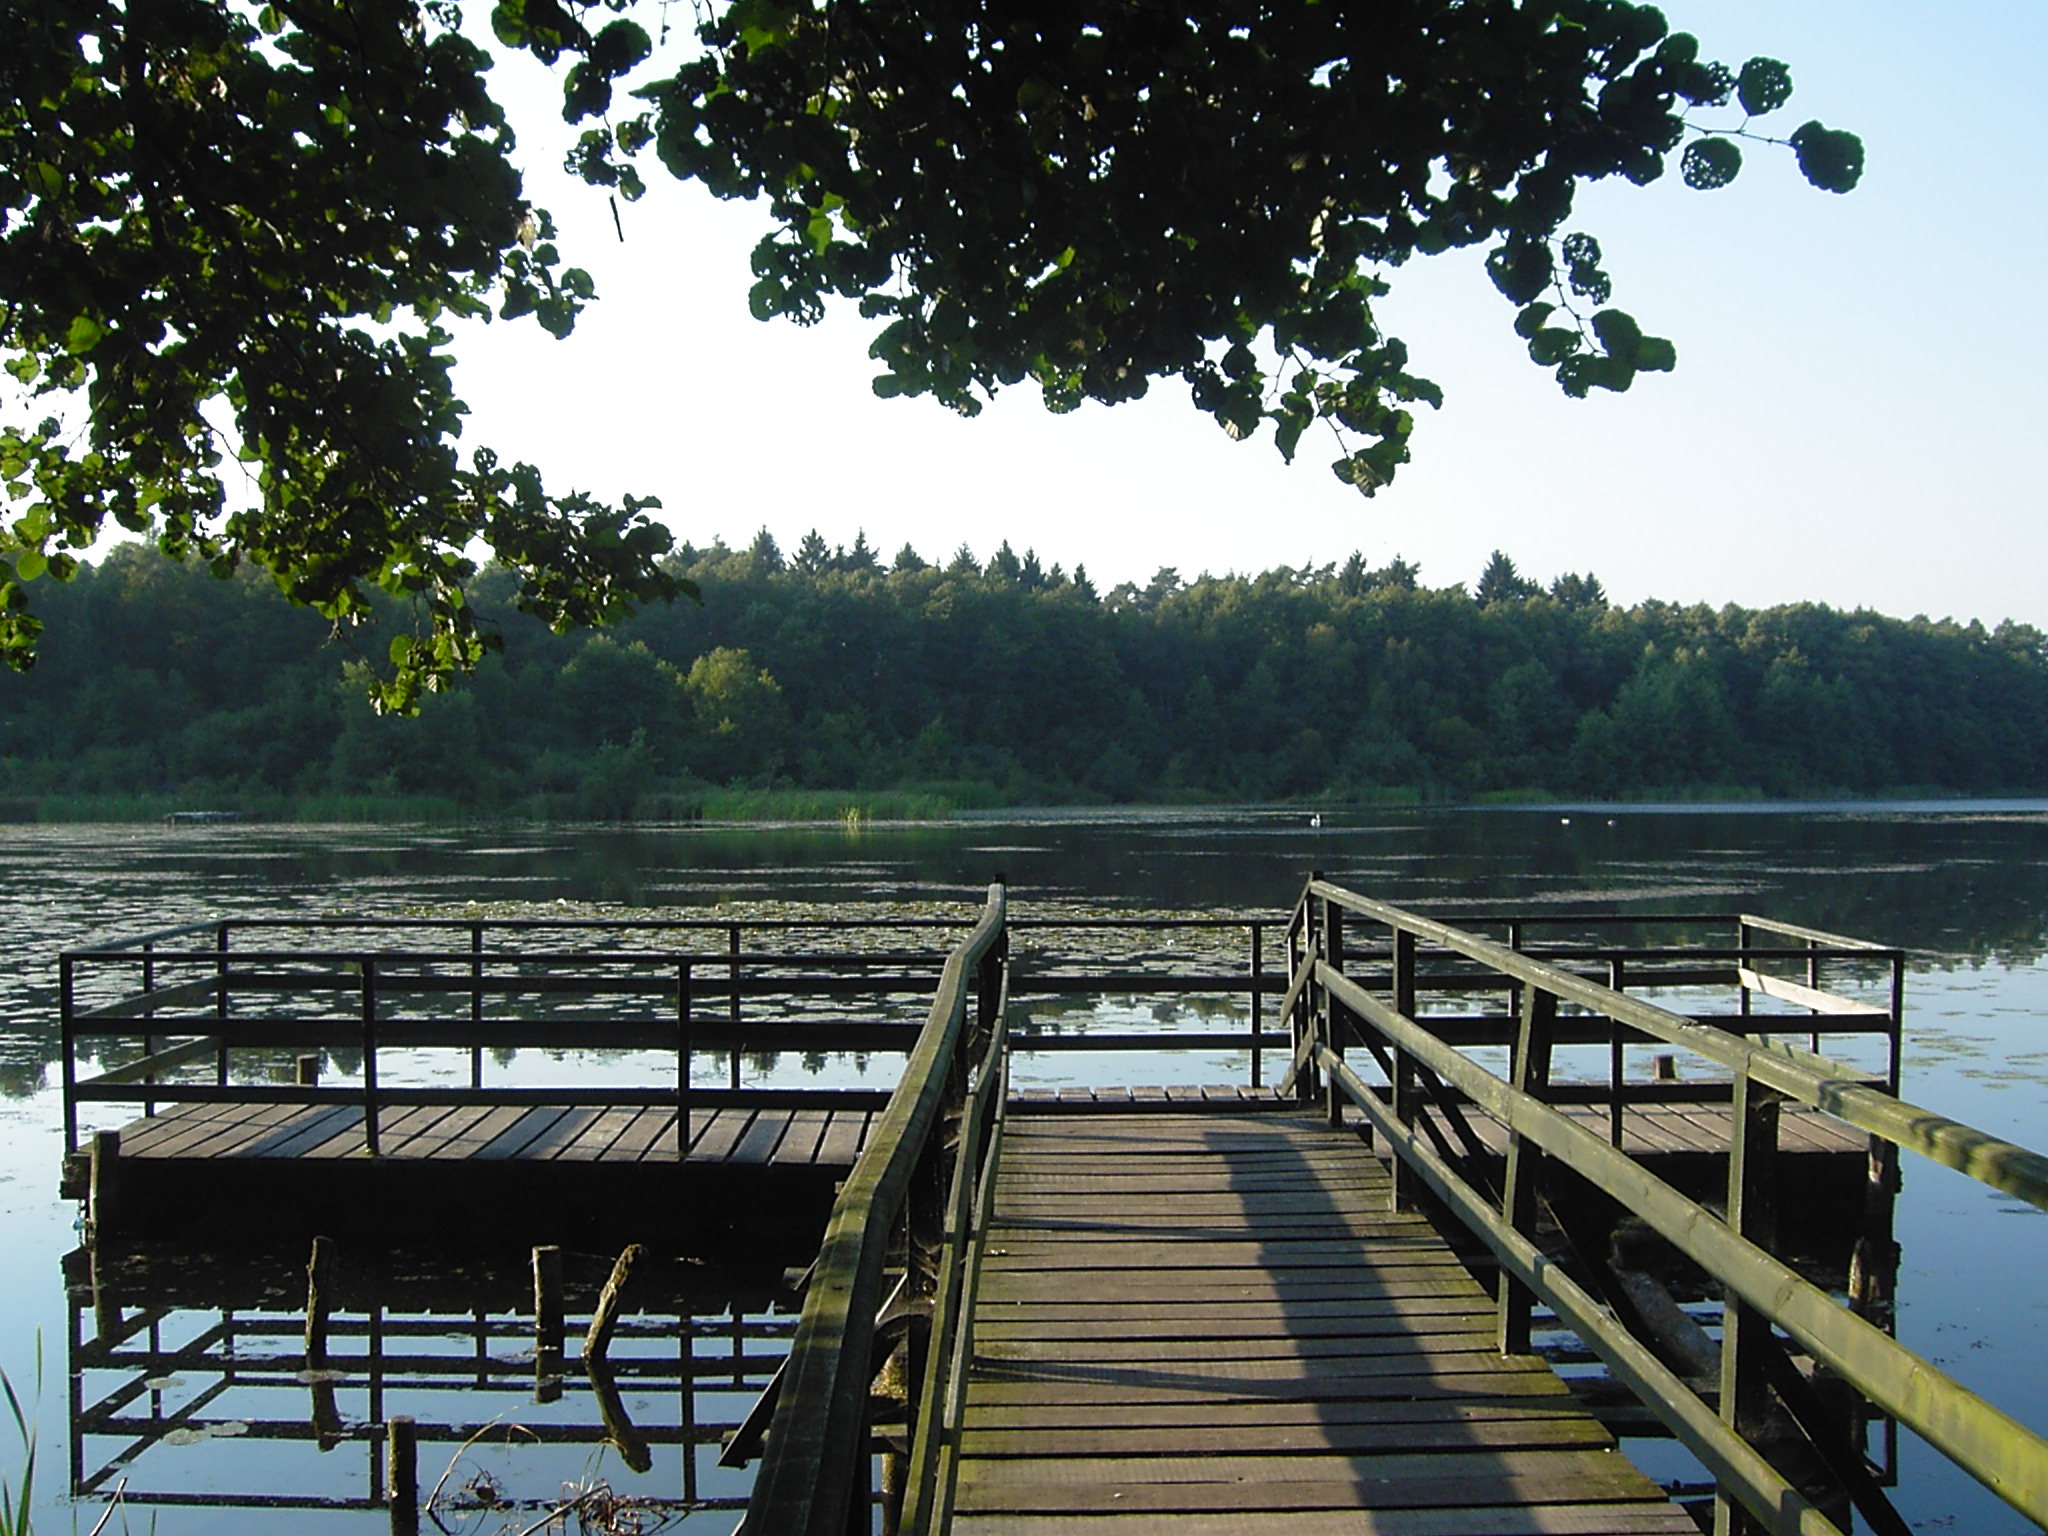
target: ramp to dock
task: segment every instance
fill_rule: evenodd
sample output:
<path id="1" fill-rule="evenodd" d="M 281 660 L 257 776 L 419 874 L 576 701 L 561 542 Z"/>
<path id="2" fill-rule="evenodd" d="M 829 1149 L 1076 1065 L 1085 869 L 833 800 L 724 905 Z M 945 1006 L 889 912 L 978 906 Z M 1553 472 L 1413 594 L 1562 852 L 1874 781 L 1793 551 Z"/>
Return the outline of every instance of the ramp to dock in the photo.
<path id="1" fill-rule="evenodd" d="M 1006 1130 L 978 1290 L 953 1525 L 958 1536 L 1129 1536 L 1280 1532 L 1337 1536 L 1691 1536 L 1695 1524 L 1626 1458 L 1541 1359 L 1497 1352 L 1494 1304 L 1422 1216 L 1391 1210 L 1387 1171 L 1355 1135 L 1332 1132 L 1313 1115 L 1265 1111 L 1013 1116 Z"/>

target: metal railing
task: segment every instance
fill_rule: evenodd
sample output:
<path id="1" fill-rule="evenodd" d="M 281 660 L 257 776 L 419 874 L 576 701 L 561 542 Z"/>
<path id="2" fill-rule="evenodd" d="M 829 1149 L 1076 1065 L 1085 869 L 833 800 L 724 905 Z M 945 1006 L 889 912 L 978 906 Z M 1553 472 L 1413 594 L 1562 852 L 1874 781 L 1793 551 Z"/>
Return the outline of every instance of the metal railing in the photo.
<path id="1" fill-rule="evenodd" d="M 1846 1435 L 1831 1426 L 1778 1334 L 1879 1411 L 1894 1417 L 2033 1521 L 2048 1521 L 2048 1442 L 1901 1345 L 1881 1327 L 1808 1282 L 1771 1253 L 1769 1178 L 1781 1103 L 1812 1105 L 1868 1133 L 1879 1178 L 1900 1149 L 1914 1152 L 2048 1210 L 2048 1159 L 1895 1097 L 1881 1078 L 1790 1044 L 1691 1019 L 1526 952 L 1316 879 L 1308 884 L 1288 931 L 1292 970 L 1284 1004 L 1297 1039 L 1292 1083 L 1305 1099 L 1320 1091 L 1333 1124 L 1353 1105 L 1394 1154 L 1396 1200 L 1427 1190 L 1490 1248 L 1499 1265 L 1499 1342 L 1505 1353 L 1528 1351 L 1532 1305 L 1540 1299 L 1696 1454 L 1717 1482 L 1717 1529 L 1824 1535 L 1840 1528 L 1813 1496 L 1792 1484 L 1759 1446 L 1768 1411 L 1781 1406 L 1839 1482 L 1834 1513 L 1851 1504 L 1879 1532 L 1905 1529 Z M 1692 1054 L 1729 1075 L 1721 1090 L 1729 1115 L 1728 1199 L 1719 1213 L 1685 1196 L 1559 1108 L 1550 1068 L 1557 1042 L 1589 1025 Z M 1585 1269 L 1574 1275 L 1534 1240 L 1544 1184 L 1567 1169 L 1622 1205 L 1725 1288 L 1718 1389 L 1703 1395 L 1622 1322 Z M 1439 1032 L 1424 996 L 1484 984 L 1509 994 L 1513 1027 L 1506 1072 L 1493 1072 Z M 1818 1009 L 1832 1006 L 1806 979 L 1774 990 L 1760 936 L 1793 940 L 1800 956 L 1847 956 L 1891 966 L 1890 952 L 1834 936 L 1742 916 L 1742 988 Z M 1497 1182 L 1472 1122 L 1482 1116 L 1506 1131 L 1506 1154 Z M 1371 1082 L 1352 1065 L 1362 1048 L 1378 1071 Z M 1352 969 L 1360 952 L 1379 958 L 1375 975 Z M 1896 1042 L 1896 981 L 1885 1027 Z"/>
<path id="2" fill-rule="evenodd" d="M 759 948 L 757 935 L 819 934 L 826 942 L 957 932 L 973 919 L 724 920 L 372 919 L 222 919 L 67 952 L 60 959 L 61 1074 L 67 1152 L 78 1148 L 80 1106 L 130 1103 L 152 1116 L 163 1101 L 361 1107 L 364 1149 L 376 1153 L 384 1111 L 422 1105 L 674 1106 L 677 1151 L 689 1147 L 692 1111 L 736 1103 L 803 1109 L 885 1102 L 881 1090 L 741 1086 L 742 1058 L 759 1052 L 910 1051 L 920 1032 L 914 1009 L 936 988 L 936 948 L 904 944 L 849 950 Z M 671 1062 L 673 1086 L 490 1083 L 489 1053 L 527 1049 L 646 1051 Z M 402 1085 L 388 1081 L 392 1052 L 464 1052 L 468 1081 Z M 722 1057 L 729 1068 L 723 1088 L 695 1080 L 703 1056 Z M 323 1064 L 343 1069 L 353 1082 L 321 1081 Z M 577 948 L 597 937 L 608 947 Z"/>

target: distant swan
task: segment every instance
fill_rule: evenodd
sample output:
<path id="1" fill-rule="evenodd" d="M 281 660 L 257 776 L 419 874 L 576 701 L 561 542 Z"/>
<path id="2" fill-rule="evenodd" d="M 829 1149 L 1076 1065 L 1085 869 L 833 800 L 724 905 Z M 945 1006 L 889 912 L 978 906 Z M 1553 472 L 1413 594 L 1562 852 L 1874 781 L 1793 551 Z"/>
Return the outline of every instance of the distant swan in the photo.
<path id="1" fill-rule="evenodd" d="M 1323 825 L 1323 820 L 1320 812 L 1310 814 L 1309 825 L 1313 828 L 1319 828 Z"/>

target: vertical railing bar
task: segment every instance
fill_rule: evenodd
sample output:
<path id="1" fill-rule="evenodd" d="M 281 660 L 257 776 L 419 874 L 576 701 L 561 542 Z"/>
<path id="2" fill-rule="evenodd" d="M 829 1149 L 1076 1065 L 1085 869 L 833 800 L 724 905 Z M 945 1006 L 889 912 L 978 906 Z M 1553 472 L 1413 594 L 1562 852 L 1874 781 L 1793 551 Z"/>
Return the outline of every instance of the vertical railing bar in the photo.
<path id="1" fill-rule="evenodd" d="M 1392 930 L 1392 995 L 1394 1010 L 1404 1018 L 1414 1019 L 1417 999 L 1417 939 L 1414 931 L 1396 925 Z M 1392 1042 L 1390 1092 L 1392 1113 L 1405 1132 L 1413 1132 L 1417 1111 L 1416 1096 L 1409 1056 L 1398 1042 Z M 1390 1208 L 1397 1211 L 1410 1207 L 1417 1179 L 1400 1156 L 1395 1155 L 1390 1164 Z"/>
<path id="2" fill-rule="evenodd" d="M 1891 976 L 1889 1006 L 1888 1035 L 1889 1059 L 1887 1077 L 1888 1091 L 1895 1097 L 1900 1093 L 1901 1085 L 1904 974 L 1905 960 L 1903 951 L 1893 951 L 1891 958 Z"/>
<path id="3" fill-rule="evenodd" d="M 1250 1026 L 1251 1042 L 1250 1085 L 1254 1090 L 1263 1086 L 1261 1038 L 1263 1024 L 1262 1007 L 1263 975 L 1263 924 L 1255 920 L 1250 925 Z"/>
<path id="4" fill-rule="evenodd" d="M 1625 1129 L 1624 1080 L 1624 1030 L 1620 1021 L 1610 1018 L 1610 1091 L 1609 1112 L 1611 1144 L 1617 1148 L 1623 1147 Z M 1609 986 L 1612 991 L 1622 994 L 1625 985 L 1624 962 L 1618 955 L 1609 961 Z"/>
<path id="5" fill-rule="evenodd" d="M 1808 954 L 1806 962 L 1806 980 L 1808 988 L 1813 991 L 1818 991 L 1820 986 L 1820 960 L 1817 941 L 1810 939 L 1805 941 Z M 1816 1025 L 1809 1033 L 1809 1049 L 1817 1055 L 1820 1051 L 1820 1033 Z M 1820 1008 L 1811 1006 L 1808 1013 L 1817 1020 L 1820 1016 Z"/>
<path id="6" fill-rule="evenodd" d="M 729 926 L 729 963 L 728 968 L 731 993 L 729 1001 L 729 1021 L 735 1028 L 735 1035 L 729 1058 L 730 1089 L 737 1092 L 741 1085 L 740 1060 L 740 1041 L 736 1030 L 741 1020 L 740 979 L 741 925 L 736 922 Z"/>
<path id="7" fill-rule="evenodd" d="M 1542 1099 L 1549 1080 L 1557 1001 L 1555 995 L 1533 985 L 1523 989 L 1510 1065 L 1510 1079 L 1516 1092 Z M 1511 1129 L 1503 1173 L 1501 1216 L 1508 1228 L 1533 1240 L 1540 1195 L 1539 1180 L 1545 1154 L 1528 1144 L 1522 1133 Z M 1531 1352 L 1531 1317 L 1536 1295 L 1502 1266 L 1497 1281 L 1497 1344 L 1502 1355 L 1523 1355 Z"/>
<path id="8" fill-rule="evenodd" d="M 1777 1147 L 1780 1096 L 1739 1071 L 1732 1086 L 1726 1204 L 1728 1224 L 1737 1236 L 1769 1252 L 1776 1247 L 1773 1178 Z M 1720 1417 L 1730 1430 L 1754 1445 L 1765 1430 L 1770 1404 L 1765 1351 L 1777 1348 L 1768 1317 L 1725 1287 L 1720 1362 Z M 1751 1536 L 1763 1530 L 1762 1524 L 1727 1493 L 1716 1491 L 1714 1536 Z"/>
<path id="9" fill-rule="evenodd" d="M 229 924 L 224 918 L 216 926 L 216 1019 L 219 1030 L 216 1047 L 216 1086 L 226 1086 L 229 1078 L 229 1051 L 226 1028 L 230 1004 L 228 989 L 227 954 L 229 947 Z"/>
<path id="10" fill-rule="evenodd" d="M 690 1144 L 692 1056 L 691 1032 L 692 1012 L 692 964 L 686 959 L 678 962 L 678 992 L 677 1009 L 678 1041 L 676 1135 L 676 1155 L 679 1168 L 686 1161 Z"/>
<path id="11" fill-rule="evenodd" d="M 470 1022 L 473 1033 L 471 1048 L 471 1088 L 479 1091 L 483 1084 L 483 993 L 481 985 L 483 975 L 484 923 L 478 922 L 470 926 L 471 951 L 470 972 L 472 984 L 470 996 Z"/>
<path id="12" fill-rule="evenodd" d="M 366 953 L 359 957 L 361 972 L 361 1018 L 364 1094 L 364 1133 L 366 1150 L 373 1158 L 379 1153 L 378 1120 L 378 1098 L 376 961 L 373 955 Z"/>
<path id="13" fill-rule="evenodd" d="M 60 1043 L 65 1149 L 67 1156 L 77 1150 L 77 1105 L 75 1095 L 77 1081 L 74 974 L 75 958 L 67 953 L 60 957 Z"/>
<path id="14" fill-rule="evenodd" d="M 143 1012 L 145 1021 L 142 1042 L 142 1053 L 145 1061 L 156 1051 L 156 1038 L 151 1029 L 154 1019 L 154 1007 L 148 1000 L 155 989 L 154 939 L 145 938 L 142 942 L 142 976 Z M 151 1089 L 155 1087 L 156 1073 L 152 1068 L 144 1076 L 143 1110 L 145 1118 L 156 1117 L 157 1100 Z"/>
<path id="15" fill-rule="evenodd" d="M 1343 907 L 1324 897 L 1321 926 L 1324 959 L 1332 972 L 1342 974 L 1344 959 Z M 1322 995 L 1325 1038 L 1330 1050 L 1340 1061 L 1344 1055 L 1344 1031 L 1339 1024 L 1339 1003 L 1326 987 Z M 1342 1126 L 1344 1097 L 1335 1073 L 1325 1073 L 1327 1123 L 1334 1129 Z"/>

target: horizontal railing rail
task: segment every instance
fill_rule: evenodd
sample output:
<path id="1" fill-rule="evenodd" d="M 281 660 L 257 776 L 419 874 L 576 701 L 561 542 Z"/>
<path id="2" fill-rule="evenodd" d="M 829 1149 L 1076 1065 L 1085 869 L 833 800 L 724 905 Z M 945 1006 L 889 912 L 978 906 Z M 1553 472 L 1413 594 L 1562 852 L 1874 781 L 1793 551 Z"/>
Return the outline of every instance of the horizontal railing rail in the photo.
<path id="1" fill-rule="evenodd" d="M 1787 1043 L 1703 1024 L 1509 946 L 1316 879 L 1309 883 L 1290 929 L 1290 1003 L 1297 1042 L 1294 1086 L 1308 1094 L 1320 1076 L 1332 1122 L 1351 1104 L 1395 1153 L 1397 1193 L 1427 1187 L 1492 1250 L 1501 1268 L 1500 1339 L 1503 1350 L 1527 1351 L 1530 1307 L 1539 1298 L 1694 1451 L 1719 1484 L 1724 1527 L 1819 1534 L 1838 1528 L 1808 1493 L 1794 1487 L 1757 1445 L 1765 1412 L 1774 1396 L 1840 1480 L 1840 1494 L 1879 1529 L 1904 1529 L 1861 1463 L 1819 1423 L 1805 1380 L 1782 1352 L 1776 1330 L 1881 1412 L 1893 1416 L 2032 1520 L 2048 1519 L 2048 1442 L 1901 1345 L 1882 1328 L 1811 1284 L 1771 1253 L 1766 1174 L 1776 1147 L 1777 1105 L 1790 1100 L 1828 1112 L 1872 1136 L 1876 1169 L 1905 1149 L 2048 1209 L 2048 1158 L 1897 1098 L 1857 1069 Z M 1603 1019 L 1633 1037 L 1689 1052 L 1729 1074 L 1728 1200 L 1720 1213 L 1684 1196 L 1606 1139 L 1562 1113 L 1550 1055 L 1567 1007 Z M 1710 1402 L 1621 1323 L 1615 1311 L 1534 1241 L 1543 1176 L 1567 1168 L 1639 1218 L 1726 1289 L 1719 1390 Z M 1431 958 L 1447 954 L 1490 971 L 1513 1000 L 1516 1033 L 1505 1072 L 1494 1071 L 1436 1033 L 1437 1021 L 1419 1006 Z M 1496 1183 L 1470 1156 L 1463 1116 L 1471 1109 L 1508 1131 L 1505 1166 Z M 1900 952 L 1742 916 L 1746 929 L 1796 937 L 1896 967 Z M 1382 933 L 1393 964 L 1373 985 L 1348 971 L 1354 930 Z M 1384 1081 L 1368 1082 L 1348 1054 L 1363 1047 Z M 1897 970 L 1882 980 L 1898 1013 Z"/>

